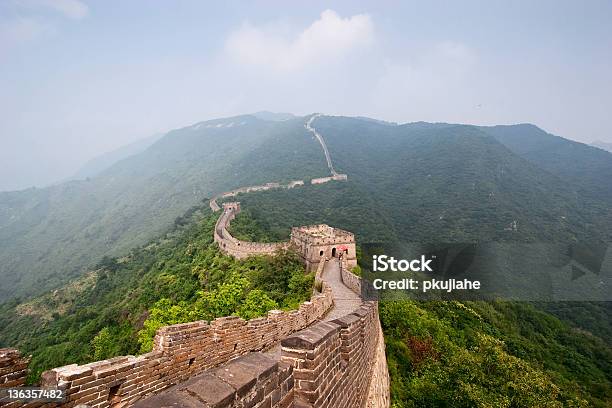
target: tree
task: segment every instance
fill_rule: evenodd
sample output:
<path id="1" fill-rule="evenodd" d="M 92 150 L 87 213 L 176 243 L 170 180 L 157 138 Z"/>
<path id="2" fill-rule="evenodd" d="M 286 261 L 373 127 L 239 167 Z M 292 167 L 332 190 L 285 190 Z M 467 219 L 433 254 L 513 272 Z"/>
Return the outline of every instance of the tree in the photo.
<path id="1" fill-rule="evenodd" d="M 93 351 L 93 360 L 101 360 L 106 359 L 112 357 L 113 353 L 113 339 L 110 332 L 109 327 L 105 327 L 100 330 L 96 336 L 92 339 L 91 344 Z"/>
<path id="2" fill-rule="evenodd" d="M 268 296 L 262 290 L 256 289 L 249 292 L 244 301 L 237 311 L 239 316 L 246 320 L 265 315 L 269 311 L 278 308 L 278 304 Z"/>

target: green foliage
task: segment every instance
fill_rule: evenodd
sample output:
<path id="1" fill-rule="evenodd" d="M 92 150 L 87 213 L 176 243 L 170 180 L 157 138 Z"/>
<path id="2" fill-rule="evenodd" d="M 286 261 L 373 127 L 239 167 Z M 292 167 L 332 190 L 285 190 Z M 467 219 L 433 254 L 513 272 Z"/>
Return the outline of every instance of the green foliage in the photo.
<path id="1" fill-rule="evenodd" d="M 35 381 L 43 370 L 73 363 L 84 363 L 107 357 L 144 352 L 152 349 L 155 331 L 165 325 L 200 320 L 208 320 L 227 315 L 237 315 L 246 319 L 266 315 L 268 310 L 279 308 L 290 309 L 309 299 L 313 288 L 313 274 L 306 274 L 297 254 L 289 251 L 282 252 L 275 256 L 260 256 L 239 260 L 223 255 L 212 240 L 213 230 L 218 214 L 213 214 L 204 206 L 189 211 L 169 232 L 144 247 L 137 248 L 120 258 L 106 258 L 100 262 L 95 275 L 69 291 L 62 289 L 25 304 L 12 303 L 0 306 L 0 346 L 11 346 L 33 355 L 30 382 Z"/>
<path id="2" fill-rule="evenodd" d="M 250 210 L 246 209 L 240 212 L 231 223 L 229 228 L 231 233 L 235 238 L 246 241 L 259 242 L 275 242 L 272 234 L 268 233 L 269 228 L 267 225 L 263 225 L 252 216 Z"/>
<path id="3" fill-rule="evenodd" d="M 259 289 L 250 291 L 240 306 L 237 311 L 237 315 L 245 319 L 250 319 L 266 315 L 267 312 L 278 308 L 277 303 L 273 300 L 263 291 Z"/>
<path id="4" fill-rule="evenodd" d="M 225 127 L 192 126 L 171 131 L 143 152 L 121 161 L 89 180 L 76 180 L 45 188 L 0 193 L 0 303 L 14 296 L 27 296 L 58 287 L 83 273 L 106 255 L 112 259 L 158 236 L 174 224 L 178 226 L 184 221 L 186 211 L 214 194 L 243 186 L 325 176 L 327 168 L 320 146 L 303 126 L 303 117 L 280 122 L 261 120 L 249 115 L 238 117 L 216 120 L 207 124 L 241 123 L 241 126 Z"/>
<path id="5" fill-rule="evenodd" d="M 109 327 L 105 327 L 92 339 L 91 343 L 93 351 L 93 360 L 101 360 L 109 358 L 112 354 L 112 349 L 113 345 L 112 341 L 112 337 L 108 328 Z"/>
<path id="6" fill-rule="evenodd" d="M 495 126 L 482 128 L 486 133 L 490 134 L 514 152 L 547 171 L 556 175 L 566 181 L 574 184 L 581 195 L 588 195 L 596 199 L 602 199 L 608 202 L 612 201 L 612 186 L 609 182 L 612 178 L 612 157 L 610 153 L 582 143 L 562 138 L 548 133 L 533 125 L 526 124 L 511 126 Z"/>
<path id="7" fill-rule="evenodd" d="M 197 314 L 191 305 L 184 301 L 174 304 L 167 298 L 163 298 L 155 303 L 155 305 L 150 309 L 149 316 L 145 321 L 143 329 L 138 332 L 138 340 L 140 344 L 140 351 L 144 353 L 152 350 L 153 344 L 153 339 L 157 329 L 167 325 L 182 323 L 198 320 Z"/>
<path id="8" fill-rule="evenodd" d="M 248 288 L 250 284 L 248 279 L 235 273 L 232 273 L 228 276 L 226 281 L 218 285 L 212 290 L 199 292 L 199 297 L 195 302 L 195 309 L 198 315 L 203 319 L 210 320 L 216 317 L 227 316 L 234 314 L 243 301 Z"/>
<path id="9" fill-rule="evenodd" d="M 606 379 L 611 373 L 612 351 L 601 341 L 593 342 L 584 335 L 573 335 L 570 342 L 571 327 L 527 304 L 507 302 L 490 303 L 482 302 L 426 302 L 396 301 L 380 303 L 380 316 L 385 334 L 386 349 L 391 380 L 392 406 L 399 408 L 411 407 L 604 407 L 609 401 L 610 382 Z M 599 353 L 598 361 L 588 357 Z"/>

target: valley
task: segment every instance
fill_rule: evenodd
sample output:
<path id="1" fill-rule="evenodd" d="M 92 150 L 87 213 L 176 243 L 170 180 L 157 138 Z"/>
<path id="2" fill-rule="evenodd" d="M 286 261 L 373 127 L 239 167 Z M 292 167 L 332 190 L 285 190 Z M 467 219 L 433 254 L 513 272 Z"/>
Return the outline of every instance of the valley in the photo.
<path id="1" fill-rule="evenodd" d="M 596 153 L 593 167 L 586 163 L 573 174 L 555 164 L 566 155 L 563 143 L 547 155 L 515 141 L 526 129 L 522 126 L 492 130 L 473 126 L 421 123 L 394 125 L 367 120 L 322 115 L 274 122 L 253 118 L 211 121 L 168 134 L 142 153 L 118 163 L 93 179 L 89 198 L 78 181 L 48 190 L 0 194 L 0 237 L 38 240 L 45 245 L 31 249 L 2 244 L 4 259 L 28 259 L 26 265 L 37 265 L 29 281 L 20 279 L 23 299 L 6 300 L 0 311 L 0 344 L 33 353 L 31 382 L 44 370 L 68 363 L 82 363 L 114 356 L 149 352 L 155 332 L 163 326 L 236 314 L 250 319 L 277 307 L 288 309 L 306 299 L 315 277 L 305 273 L 294 253 L 233 259 L 221 253 L 212 238 L 220 218 L 213 213 L 232 200 L 240 201 L 241 212 L 234 214 L 229 232 L 242 241 L 270 243 L 287 240 L 292 226 L 325 223 L 354 232 L 357 242 L 395 242 L 403 240 L 430 242 L 572 242 L 586 240 L 607 243 L 612 235 L 612 212 L 605 189 L 596 188 L 612 165 L 612 158 Z M 379 313 L 385 339 L 392 401 L 401 408 L 406 400 L 425 407 L 455 398 L 444 392 L 463 386 L 462 365 L 474 368 L 468 375 L 475 390 L 456 405 L 495 404 L 510 393 L 544 404 L 603 407 L 608 401 L 611 368 L 610 323 L 607 305 L 538 305 L 516 302 L 382 302 Z M 99 236 L 91 231 L 59 248 L 48 236 L 70 236 L 75 225 L 87 229 L 122 227 L 116 239 L 97 249 Z M 85 208 L 104 194 L 115 197 L 89 212 L 105 216 L 86 219 L 66 210 Z M 510 392 L 498 382 L 509 376 L 519 382 L 537 378 L 538 384 Z M 176 177 L 160 183 L 155 194 L 147 193 L 135 208 L 122 205 L 171 173 Z M 573 308 L 590 307 L 590 314 L 604 317 L 596 322 L 566 318 Z M 1 277 L 7 282 L 19 275 L 15 262 L 5 264 Z M 130 225 L 138 226 L 138 217 L 149 227 L 137 235 Z M 203 165 L 199 163 L 214 154 L 227 159 Z M 126 170 L 122 193 L 112 187 Z M 242 295 L 219 301 L 237 287 Z M 48 268 L 69 258 L 70 262 L 52 271 Z M 46 282 L 34 291 L 28 284 L 42 280 Z M 574 146 L 587 158 L 591 149 Z M 64 195 L 63 189 L 75 188 L 73 196 Z M 40 205 L 56 193 L 56 202 Z M 58 221 L 62 216 L 71 219 L 67 226 Z M 315 183 L 332 173 L 329 182 Z M 60 290 L 36 296 L 53 287 Z M 142 211 L 133 221 L 129 213 Z M 87 256 L 73 257 L 82 250 Z M 490 379 L 484 372 L 496 372 Z"/>

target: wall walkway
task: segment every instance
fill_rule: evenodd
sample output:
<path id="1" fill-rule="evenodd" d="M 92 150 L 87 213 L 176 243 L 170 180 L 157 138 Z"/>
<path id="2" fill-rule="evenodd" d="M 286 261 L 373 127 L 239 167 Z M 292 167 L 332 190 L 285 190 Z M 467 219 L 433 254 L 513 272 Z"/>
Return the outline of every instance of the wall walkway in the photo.
<path id="1" fill-rule="evenodd" d="M 319 263 L 315 276 L 316 286 L 321 288 L 321 293 L 314 291 L 312 298 L 295 311 L 270 311 L 266 317 L 246 321 L 237 317 L 223 317 L 210 322 L 200 321 L 163 327 L 156 332 L 153 351 L 140 356 L 124 356 L 83 365 L 74 364 L 43 372 L 41 385 L 66 389 L 67 401 L 60 405 L 46 403 L 28 404 L 13 403 L 2 405 L 8 407 L 67 407 L 84 406 L 97 408 L 134 406 L 138 408 L 173 407 L 246 407 L 263 408 L 306 407 L 353 408 L 358 407 L 389 408 L 389 380 L 377 302 L 364 302 L 360 298 L 361 279 L 353 274 L 337 258 Z M 287 243 L 265 244 L 236 240 L 226 229 L 239 210 L 237 206 L 224 209 L 214 230 L 215 240 L 223 250 L 239 258 L 256 253 L 273 253 Z M 23 358 L 16 349 L 0 349 L 0 386 L 20 385 L 24 383 L 29 358 Z M 261 186 L 247 187 L 222 194 L 210 200 L 210 206 L 213 211 L 221 210 L 216 198 L 234 196 L 239 193 L 283 187 L 275 182 Z M 333 179 L 347 179 L 334 171 L 326 146 L 319 135 Z M 311 127 L 314 115 L 305 126 L 317 136 L 317 132 Z M 285 187 L 290 188 L 304 183 L 296 180 Z"/>

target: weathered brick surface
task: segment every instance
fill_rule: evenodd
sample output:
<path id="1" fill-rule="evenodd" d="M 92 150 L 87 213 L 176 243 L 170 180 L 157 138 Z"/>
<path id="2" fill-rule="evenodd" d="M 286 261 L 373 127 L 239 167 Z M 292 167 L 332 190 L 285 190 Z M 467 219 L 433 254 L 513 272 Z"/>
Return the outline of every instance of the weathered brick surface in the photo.
<path id="1" fill-rule="evenodd" d="M 127 406 L 147 395 L 157 393 L 169 387 L 183 382 L 205 371 L 248 353 L 267 349 L 291 333 L 303 329 L 322 317 L 333 305 L 331 289 L 323 283 L 322 293 L 315 293 L 310 301 L 303 303 L 298 310 L 288 312 L 277 310 L 270 311 L 267 317 L 246 321 L 237 317 L 221 317 L 210 322 L 199 321 L 163 327 L 158 330 L 154 339 L 154 348 L 152 352 L 139 356 L 124 356 L 82 365 L 74 364 L 53 369 L 42 374 L 41 386 L 61 387 L 66 390 L 67 402 L 61 406 L 73 407 L 79 404 L 95 407 Z M 3 387 L 24 385 L 29 359 L 22 357 L 18 351 L 13 349 L 1 349 L 0 354 L 0 380 Z M 289 392 L 293 387 L 291 378 L 291 387 L 284 385 L 286 392 L 274 391 L 282 384 L 271 378 L 274 387 L 266 383 L 269 390 L 269 401 L 287 404 Z M 240 366 L 243 372 L 248 368 L 245 362 Z M 276 370 L 286 374 L 289 367 Z M 185 398 L 185 406 L 189 406 L 187 401 L 194 396 Z M 47 408 L 53 405 L 43 404 Z"/>
<path id="2" fill-rule="evenodd" d="M 370 406 L 375 407 L 388 407 L 388 376 L 384 359 L 384 343 L 379 335 L 380 329 L 376 302 L 365 302 L 355 312 L 330 322 L 321 322 L 291 335 L 282 341 L 282 361 L 292 365 L 295 382 L 295 406 L 308 407 L 319 407 L 350 408 Z"/>
<path id="3" fill-rule="evenodd" d="M 31 356 L 22 356 L 20 352 L 16 349 L 8 348 L 0 348 L 0 387 L 16 387 L 24 384 L 27 376 L 27 369 Z"/>
<path id="4" fill-rule="evenodd" d="M 27 369 L 31 356 L 22 356 L 19 350 L 11 348 L 0 348 L 0 388 L 18 387 L 24 385 L 27 377 L 28 372 Z M 24 405 L 18 402 L 8 403 L 0 400 L 0 406 L 9 408 L 20 407 Z"/>
<path id="5" fill-rule="evenodd" d="M 386 357 L 384 339 L 382 330 L 379 327 L 378 336 L 378 341 L 370 383 L 366 407 L 371 408 L 389 407 L 390 403 L 390 382 Z"/>
<path id="6" fill-rule="evenodd" d="M 221 251 L 234 257 L 240 259 L 253 255 L 271 255 L 275 253 L 279 250 L 288 247 L 289 242 L 275 243 L 263 243 L 244 241 L 239 240 L 233 237 L 227 229 L 230 223 L 240 211 L 240 203 L 237 202 L 223 203 L 223 212 L 217 221 L 214 232 L 214 241 L 218 244 Z"/>
<path id="7" fill-rule="evenodd" d="M 209 370 L 205 373 L 173 387 L 163 393 L 140 401 L 134 404 L 134 408 L 189 407 L 205 407 L 278 408 L 285 408 L 293 406 L 293 396 L 294 382 L 292 374 L 293 368 L 288 364 L 277 361 L 261 353 L 254 352 L 233 360 L 218 368 Z"/>
<path id="8" fill-rule="evenodd" d="M 353 408 L 357 407 L 386 408 L 390 405 L 389 378 L 386 361 L 384 341 L 378 315 L 378 303 L 373 301 L 363 302 L 360 307 L 351 313 L 329 322 L 321 322 L 291 335 L 282 341 L 282 360 L 293 366 L 293 375 L 295 379 L 295 394 L 294 407 L 314 407 Z M 344 264 L 341 273 L 343 283 L 356 293 L 361 293 L 362 279 L 349 272 Z"/>

